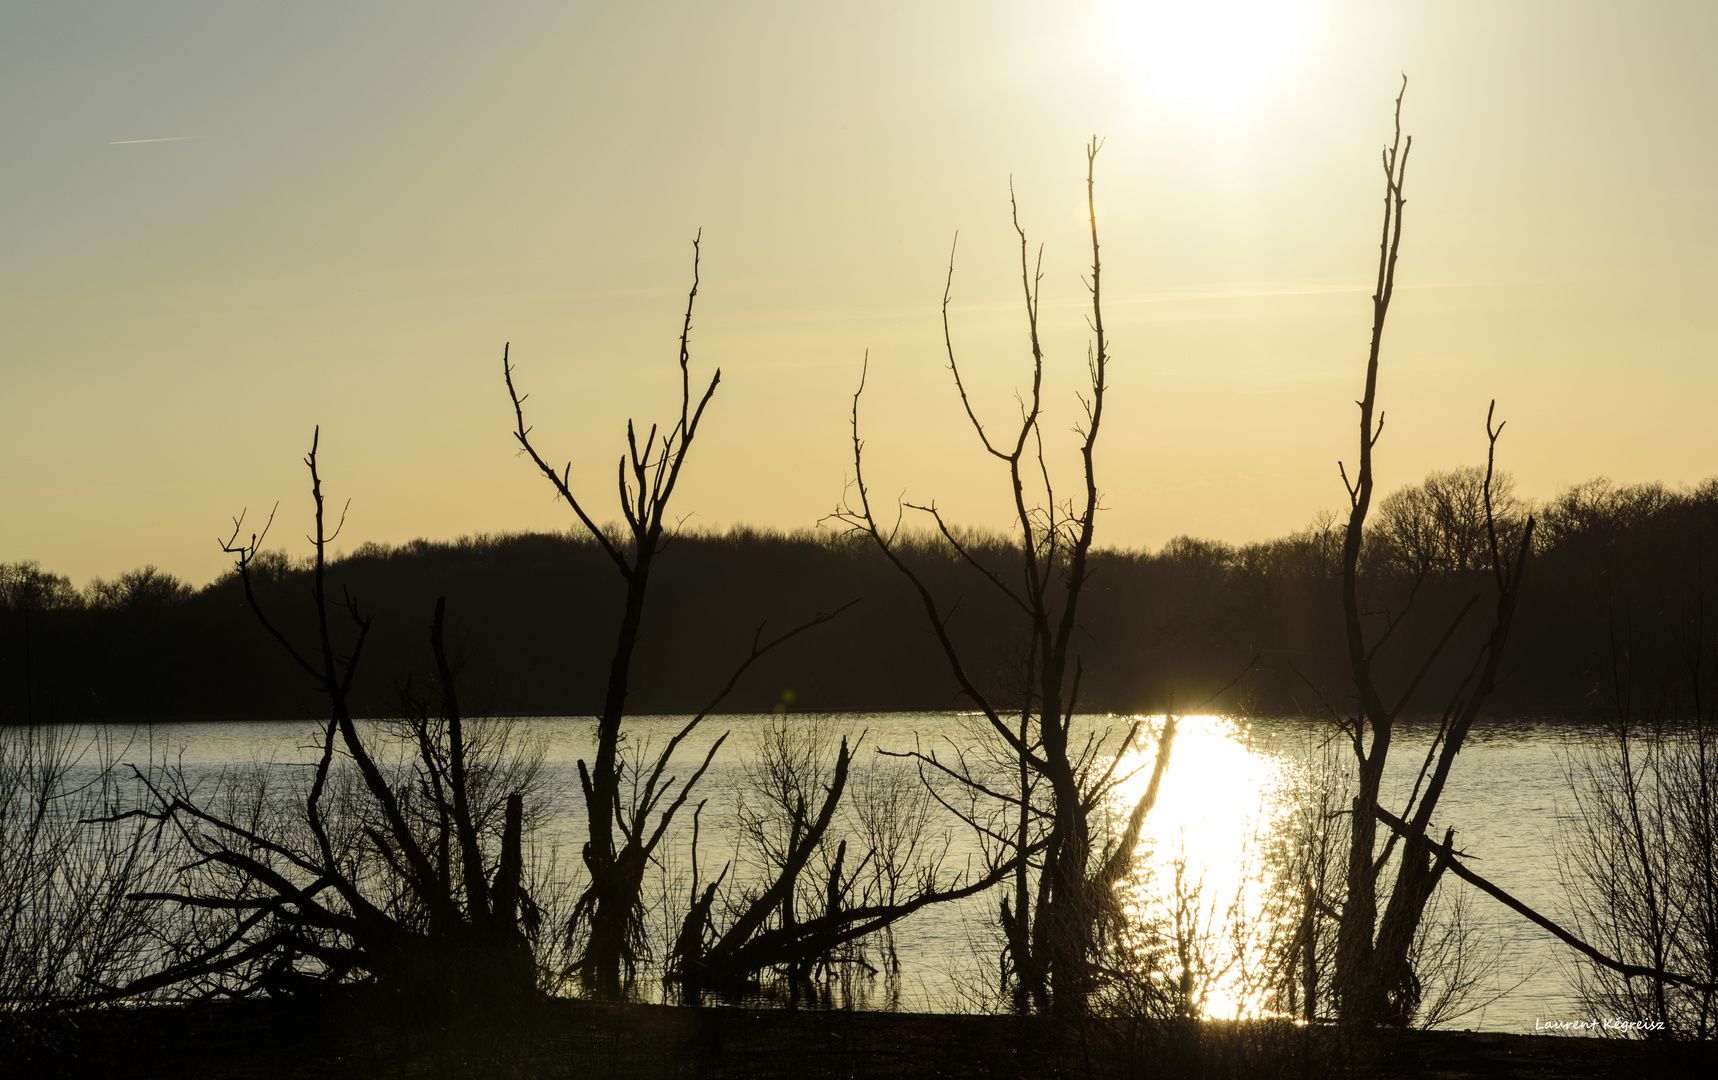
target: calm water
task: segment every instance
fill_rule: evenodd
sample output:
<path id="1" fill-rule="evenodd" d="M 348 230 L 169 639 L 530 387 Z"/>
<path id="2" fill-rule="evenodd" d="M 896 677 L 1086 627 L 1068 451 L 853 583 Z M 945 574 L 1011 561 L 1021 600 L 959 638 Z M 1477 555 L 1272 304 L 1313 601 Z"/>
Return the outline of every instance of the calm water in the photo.
<path id="1" fill-rule="evenodd" d="M 1251 720 L 1184 718 L 1159 801 L 1149 820 L 1129 907 L 1147 918 L 1180 908 L 1215 941 L 1233 940 L 1234 913 L 1265 911 L 1273 878 L 1265 852 L 1290 827 L 1306 785 L 1318 776 L 1330 728 L 1304 720 Z M 1490 721 L 1471 734 L 1439 809 L 1436 824 L 1457 826 L 1457 846 L 1470 854 L 1478 871 L 1553 918 L 1567 911 L 1557 877 L 1558 808 L 1569 803 L 1562 761 L 1595 733 L 1566 721 Z M 1478 953 L 1493 958 L 1496 969 L 1485 985 L 1499 1000 L 1454 1021 L 1452 1027 L 1531 1032 L 1535 1021 L 1583 1016 L 1569 989 L 1570 954 L 1567 948 L 1483 895 L 1466 890 Z M 995 982 L 995 909 L 999 892 L 918 913 L 898 926 L 895 939 L 903 963 L 901 1005 L 909 1009 L 971 1008 Z M 193 774 L 212 778 L 226 767 L 258 762 L 286 768 L 313 762 L 314 726 L 302 722 L 164 723 L 131 733 L 130 759 L 174 757 Z M 691 803 L 707 798 L 698 852 L 705 879 L 729 859 L 744 861 L 736 827 L 738 802 L 748 790 L 761 739 L 775 717 L 727 716 L 711 718 L 681 749 L 671 772 L 687 777 L 718 735 L 732 733 Z M 975 717 L 939 713 L 799 715 L 793 724 L 825 739 L 830 755 L 842 736 L 865 738 L 853 774 L 902 767 L 874 750 L 937 749 L 943 757 L 974 742 Z M 573 872 L 584 829 L 575 762 L 592 751 L 593 727 L 586 717 L 519 720 L 514 735 L 542 746 L 550 821 L 542 838 L 559 847 L 562 870 Z M 1218 1015 L 1257 1008 L 1246 988 L 1245 962 L 1213 955 L 1213 969 L 1230 968 L 1214 978 L 1208 1007 Z M 684 897 L 690 855 L 691 804 L 681 815 L 657 882 Z M 1407 785 L 1424 753 L 1431 729 L 1409 726 L 1393 747 L 1394 776 Z M 669 716 L 629 720 L 629 737 L 639 750 L 664 744 L 682 721 Z M 970 831 L 941 820 L 950 845 L 944 866 L 951 872 L 978 861 Z M 1119 742 L 1126 720 L 1091 716 L 1085 725 Z M 1154 742 L 1148 733 L 1123 766 L 1148 765 Z M 1143 789 L 1147 769 L 1122 785 L 1121 798 Z"/>

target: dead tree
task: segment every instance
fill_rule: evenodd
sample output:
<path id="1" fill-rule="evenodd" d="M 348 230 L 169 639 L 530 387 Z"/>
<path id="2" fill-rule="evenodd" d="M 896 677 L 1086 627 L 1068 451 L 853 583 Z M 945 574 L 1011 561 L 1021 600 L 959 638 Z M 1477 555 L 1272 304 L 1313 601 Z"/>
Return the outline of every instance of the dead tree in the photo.
<path id="1" fill-rule="evenodd" d="M 644 785 L 629 807 L 622 807 L 623 763 L 620 752 L 632 664 L 640 636 L 651 571 L 670 537 L 667 510 L 706 409 L 721 379 L 719 369 L 695 400 L 690 377 L 690 328 L 698 284 L 699 239 L 694 240 L 694 274 L 679 340 L 680 414 L 664 435 L 653 424 L 641 447 L 632 421 L 627 424 L 627 449 L 618 466 L 619 499 L 627 530 L 625 541 L 612 536 L 594 519 L 572 489 L 570 463 L 558 470 L 537 451 L 523 413 L 524 397 L 514 387 L 514 370 L 504 348 L 503 377 L 515 412 L 515 440 L 614 565 L 626 588 L 610 665 L 593 762 L 577 762 L 589 836 L 581 853 L 589 879 L 568 926 L 568 939 L 584 938 L 575 966 L 587 993 L 618 998 L 642 948 L 642 888 L 645 872 L 673 820 L 727 736 L 719 739 L 684 784 L 665 774 L 675 751 L 734 687 L 743 673 L 766 653 L 804 631 L 827 621 L 852 604 L 818 616 L 767 642 L 761 628 L 724 688 L 680 729 L 645 772 Z"/>
<path id="2" fill-rule="evenodd" d="M 1398 842 L 1393 834 L 1380 853 L 1377 841 L 1381 789 L 1398 720 L 1482 598 L 1477 592 L 1460 608 L 1435 645 L 1415 666 L 1407 684 L 1388 697 L 1375 676 L 1375 661 L 1412 610 L 1413 589 L 1400 611 L 1371 612 L 1362 594 L 1361 556 L 1374 490 L 1373 450 L 1382 433 L 1383 413 L 1377 410 L 1377 389 L 1383 331 L 1394 291 L 1404 205 L 1403 182 L 1412 140 L 1401 136 L 1401 93 L 1396 100 L 1395 141 L 1382 153 L 1386 182 L 1384 219 L 1373 305 L 1373 322 L 1360 415 L 1359 464 L 1353 480 L 1341 469 L 1351 505 L 1342 550 L 1341 602 L 1349 668 L 1356 694 L 1353 713 L 1329 711 L 1355 758 L 1356 779 L 1333 976 L 1336 1002 L 1344 1019 L 1364 1023 L 1407 1023 L 1420 999 L 1420 982 L 1410 960 L 1415 935 L 1447 863 L 1435 856 L 1435 845 L 1423 835 L 1435 813 L 1455 759 L 1496 683 L 1532 541 L 1534 522 L 1530 516 L 1511 551 L 1501 545 L 1495 504 L 1495 450 L 1503 425 L 1487 417 L 1488 460 L 1481 492 L 1486 550 L 1491 574 L 1491 622 L 1447 705 L 1430 749 L 1419 766 L 1402 819 L 1409 823 L 1383 914 L 1378 913 L 1380 882 Z"/>
<path id="3" fill-rule="evenodd" d="M 669 979 L 678 985 L 684 999 L 695 1004 L 705 992 L 731 993 L 757 987 L 768 970 L 784 973 L 794 999 L 809 989 L 814 966 L 834 967 L 840 948 L 885 930 L 922 909 L 976 895 L 1008 877 L 1015 861 L 991 858 L 979 872 L 942 881 L 941 860 L 935 857 L 910 866 L 900 865 L 873 828 L 853 850 L 843 838 L 830 847 L 831 831 L 862 735 L 852 745 L 843 737 L 829 781 L 820 794 L 797 782 L 784 785 L 779 802 L 782 843 L 773 853 L 773 867 L 765 882 L 733 904 L 727 918 L 718 919 L 714 911 L 720 888 L 732 870 L 731 862 L 709 884 L 699 880 L 695 834 L 690 904 L 670 958 Z M 800 888 L 820 851 L 822 879 L 817 888 Z M 868 866 L 873 869 L 870 883 L 861 882 Z"/>
<path id="4" fill-rule="evenodd" d="M 1375 673 L 1376 659 L 1411 612 L 1416 586 L 1400 610 L 1372 610 L 1362 593 L 1362 557 L 1374 487 L 1372 452 L 1382 433 L 1383 413 L 1376 408 L 1381 341 L 1393 292 L 1402 228 L 1404 175 L 1412 140 L 1401 136 L 1401 93 L 1395 101 L 1395 138 L 1381 156 L 1386 179 L 1385 208 L 1373 306 L 1374 315 L 1360 416 L 1358 469 L 1352 482 L 1341 469 L 1351 504 L 1342 552 L 1342 616 L 1355 701 L 1352 712 L 1326 708 L 1353 756 L 1357 791 L 1351 801 L 1342 894 L 1315 906 L 1337 924 L 1331 988 L 1340 1019 L 1360 1026 L 1408 1024 L 1420 1005 L 1422 986 L 1411 957 L 1432 894 L 1447 871 L 1568 944 L 1597 969 L 1661 989 L 1674 986 L 1710 1000 L 1716 988 L 1708 979 L 1668 970 L 1664 955 L 1642 965 L 1609 955 L 1469 868 L 1454 843 L 1455 828 L 1446 826 L 1440 841 L 1432 836 L 1433 819 L 1458 754 L 1497 682 L 1537 524 L 1530 514 L 1521 526 L 1500 520 L 1499 505 L 1507 497 L 1496 464 L 1496 446 L 1504 425 L 1494 421 L 1495 401 L 1487 414 L 1488 460 L 1479 489 L 1481 565 L 1489 569 L 1489 621 L 1464 665 L 1399 815 L 1379 803 L 1393 738 L 1404 711 L 1483 598 L 1478 591 L 1459 609 L 1395 695 L 1386 696 Z M 1380 823 L 1388 832 L 1381 846 L 1377 834 Z M 1312 920 L 1315 900 L 1309 896 L 1307 921 Z M 1421 559 L 1418 574 L 1425 574 L 1429 560 Z M 1388 890 L 1379 886 L 1393 868 Z M 1389 896 L 1380 914 L 1380 895 Z"/>
<path id="5" fill-rule="evenodd" d="M 269 527 L 241 541 L 242 514 L 222 549 L 233 555 L 247 602 L 261 625 L 327 698 L 329 712 L 299 823 L 310 843 L 294 843 L 291 828 L 272 828 L 259 802 L 249 817 L 215 811 L 182 783 L 138 773 L 149 793 L 148 805 L 118 816 L 155 820 L 193 854 L 178 889 L 134 893 L 132 899 L 175 905 L 184 917 L 205 916 L 202 935 L 169 939 L 169 962 L 150 975 L 108 990 L 111 996 L 135 996 L 174 986 L 230 995 L 288 994 L 358 979 L 415 996 L 443 996 L 478 1007 L 528 996 L 536 989 L 535 906 L 523 884 L 523 792 L 498 793 L 499 805 L 475 807 L 465 732 L 443 639 L 444 603 L 438 600 L 429 634 L 437 674 L 435 698 L 415 728 L 417 789 L 380 765 L 354 722 L 349 699 L 372 622 L 350 596 L 335 606 L 327 590 L 327 548 L 340 529 L 327 530 L 315 438 L 306 458 L 315 510 L 311 588 L 317 635 L 308 649 L 295 643 L 259 603 L 251 574 Z M 356 797 L 328 810 L 339 755 L 357 771 Z M 352 625 L 346 652 L 337 643 L 332 622 L 338 606 Z M 413 813 L 412 803 L 422 800 L 428 813 Z"/>
<path id="6" fill-rule="evenodd" d="M 1029 628 L 1021 699 L 1010 705 L 974 680 L 948 627 L 953 608 L 932 594 L 899 546 L 900 517 L 887 529 L 877 519 L 865 477 L 858 413 L 864 378 L 852 404 L 854 479 L 833 518 L 867 537 L 914 589 L 960 693 L 975 705 L 1014 767 L 1011 779 L 976 775 L 961 758 L 951 765 L 928 752 L 914 752 L 921 764 L 965 790 L 973 801 L 959 813 L 1014 865 L 1014 887 L 999 907 L 1006 941 L 1005 975 L 1017 1006 L 1073 1016 L 1084 1011 L 1097 983 L 1096 954 L 1104 921 L 1115 914 L 1114 890 L 1130 869 L 1144 820 L 1154 802 L 1176 731 L 1172 718 L 1160 729 L 1148 789 L 1127 811 L 1120 833 L 1104 841 L 1093 817 L 1119 781 L 1117 765 L 1142 726 L 1136 722 L 1121 747 L 1104 756 L 1099 737 L 1084 738 L 1074 728 L 1081 668 L 1075 642 L 1100 504 L 1095 455 L 1103 417 L 1110 352 L 1103 322 L 1100 255 L 1093 197 L 1093 167 L 1100 144 L 1095 138 L 1087 148 L 1087 189 L 1091 242 L 1089 380 L 1078 427 L 1082 487 L 1076 498 L 1058 501 L 1045 458 L 1041 428 L 1044 360 L 1038 329 L 1042 250 L 1034 268 L 1015 202 L 1012 222 L 1020 241 L 1021 275 L 1031 362 L 1031 389 L 1022 402 L 1020 419 L 1005 438 L 993 438 L 971 404 L 957 361 L 947 318 L 953 275 L 952 258 L 942 306 L 945 350 L 964 411 L 985 452 L 1005 469 L 1013 509 L 1016 567 L 988 566 L 932 505 L 905 505 L 927 515 L 951 549 L 1011 602 Z"/>

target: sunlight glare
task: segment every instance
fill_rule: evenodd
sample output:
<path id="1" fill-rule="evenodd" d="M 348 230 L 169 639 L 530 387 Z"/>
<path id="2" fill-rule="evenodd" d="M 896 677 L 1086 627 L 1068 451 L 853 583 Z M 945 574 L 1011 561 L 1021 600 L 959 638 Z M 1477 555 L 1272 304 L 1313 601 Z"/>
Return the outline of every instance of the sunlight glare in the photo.
<path id="1" fill-rule="evenodd" d="M 1244 725 L 1216 716 L 1183 716 L 1156 805 L 1147 818 L 1140 855 L 1142 875 L 1133 903 L 1137 918 L 1184 908 L 1205 975 L 1199 980 L 1203 1015 L 1214 1017 L 1258 1016 L 1267 1009 L 1268 988 L 1261 986 L 1247 956 L 1233 953 L 1236 943 L 1254 957 L 1276 927 L 1273 899 L 1278 882 L 1268 848 L 1283 826 L 1293 785 L 1292 765 L 1286 758 L 1254 748 Z M 1130 752 L 1128 764 L 1138 769 L 1118 793 L 1118 811 L 1144 793 L 1155 748 L 1154 732 L 1147 731 Z"/>
<path id="2" fill-rule="evenodd" d="M 1298 54 L 1306 31 L 1306 0 L 1122 0 L 1113 9 L 1111 39 L 1143 79 L 1154 99 L 1222 114 L 1233 112 L 1250 102 L 1261 88 L 1284 71 Z"/>

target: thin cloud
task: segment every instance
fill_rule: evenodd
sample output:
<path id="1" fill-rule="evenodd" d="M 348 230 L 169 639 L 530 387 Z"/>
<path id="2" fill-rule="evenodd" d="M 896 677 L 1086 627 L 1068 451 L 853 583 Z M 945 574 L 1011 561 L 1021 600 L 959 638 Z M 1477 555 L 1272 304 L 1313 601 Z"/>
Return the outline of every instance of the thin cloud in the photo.
<path id="1" fill-rule="evenodd" d="M 109 145 L 123 145 L 193 140 L 207 138 L 207 136 L 180 136 L 176 137 L 168 137 L 110 141 Z"/>

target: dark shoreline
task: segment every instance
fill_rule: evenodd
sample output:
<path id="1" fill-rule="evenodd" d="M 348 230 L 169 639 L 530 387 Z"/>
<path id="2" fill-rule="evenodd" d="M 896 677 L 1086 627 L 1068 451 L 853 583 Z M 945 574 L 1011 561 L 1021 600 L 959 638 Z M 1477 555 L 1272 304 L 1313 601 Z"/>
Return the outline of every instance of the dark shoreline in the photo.
<path id="1" fill-rule="evenodd" d="M 959 688 L 926 638 L 919 597 L 870 545 L 811 530 L 788 534 L 737 527 L 724 532 L 682 533 L 652 576 L 652 598 L 628 701 L 635 714 L 696 712 L 722 686 L 761 622 L 780 628 L 863 599 L 843 616 L 758 661 L 726 703 L 737 711 L 804 710 L 922 711 L 950 707 Z M 1331 529 L 1322 527 L 1242 546 L 1181 537 L 1155 551 L 1096 548 L 1079 617 L 1084 700 L 1095 709 L 1144 714 L 1215 694 L 1217 710 L 1265 715 L 1311 711 L 1351 690 Z M 328 565 L 330 595 L 352 595 L 375 620 L 350 697 L 356 711 L 374 714 L 397 709 L 396 683 L 430 664 L 425 636 L 438 596 L 446 599 L 449 641 L 464 662 L 461 695 L 476 712 L 569 716 L 601 710 L 625 586 L 598 545 L 560 532 L 364 546 Z M 232 573 L 198 588 L 149 567 L 79 589 L 68 579 L 26 561 L 0 564 L 0 721 L 68 721 L 136 717 L 293 717 L 321 712 L 321 696 L 257 623 Z M 1685 607 L 1702 597 L 1700 536 L 1709 536 L 1718 501 L 1718 478 L 1695 490 L 1587 485 L 1542 507 L 1543 526 L 1510 640 L 1510 675 L 1491 698 L 1493 712 L 1581 715 L 1601 705 L 1611 687 L 1610 628 L 1628 625 L 1635 656 L 1677 655 Z M 1415 610 L 1378 661 L 1385 682 L 1406 687 L 1469 597 L 1493 587 L 1490 572 L 1444 549 L 1409 552 L 1395 533 L 1378 533 L 1363 576 L 1373 609 Z M 913 534 L 901 551 L 934 596 L 960 602 L 949 623 L 980 685 L 1009 685 L 1026 628 L 1013 604 L 929 534 Z M 256 598 L 288 639 L 315 638 L 308 567 L 272 551 L 256 568 Z M 1413 707 L 1438 711 L 1460 687 L 1461 665 L 1439 665 L 1420 685 Z M 1013 542 L 1000 534 L 973 536 L 969 550 L 989 566 L 1011 565 Z M 1485 637 L 1478 620 L 1459 621 L 1448 656 L 1462 655 Z"/>
<path id="2" fill-rule="evenodd" d="M 569 1000 L 541 1001 L 482 1021 L 430 1022 L 423 1008 L 387 1007 L 352 995 L 337 1003 L 229 1002 L 108 1008 L 30 1023 L 17 1016 L 0 1016 L 0 1072 L 15 1080 L 83 1077 L 252 1078 L 443 1076 L 528 1077 L 795 1077 L 954 1078 L 1309 1077 L 1670 1077 L 1702 1074 L 1718 1063 L 1712 1048 L 1631 1040 L 1452 1031 L 1381 1032 L 1361 1041 L 1330 1028 L 1306 1029 L 1279 1024 L 1209 1022 L 1192 1027 L 1096 1019 L 1074 1027 L 1042 1018 L 973 1015 L 599 1005 Z"/>

